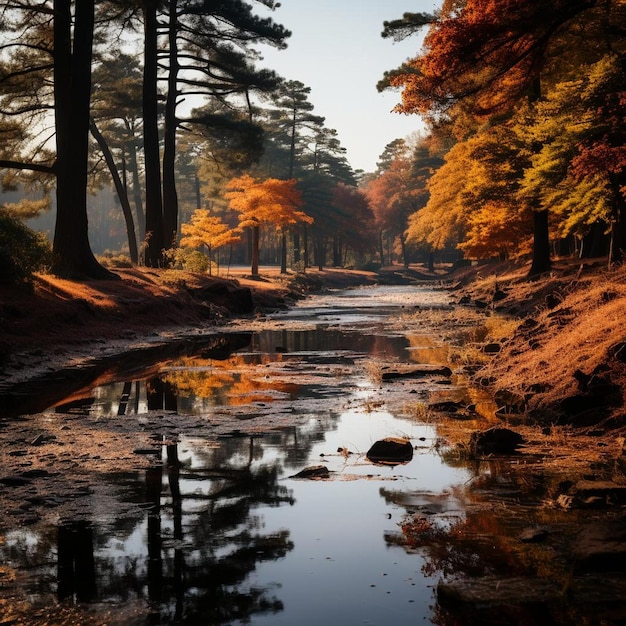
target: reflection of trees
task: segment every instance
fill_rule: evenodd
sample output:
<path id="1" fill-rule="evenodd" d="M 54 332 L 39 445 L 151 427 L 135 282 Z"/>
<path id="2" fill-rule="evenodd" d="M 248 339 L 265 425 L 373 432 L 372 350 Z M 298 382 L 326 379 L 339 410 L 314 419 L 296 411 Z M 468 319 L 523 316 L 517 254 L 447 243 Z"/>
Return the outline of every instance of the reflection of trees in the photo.
<path id="1" fill-rule="evenodd" d="M 562 528 L 572 528 L 572 512 L 543 506 L 547 495 L 553 487 L 544 475 L 523 471 L 504 458 L 475 463 L 475 479 L 463 492 L 464 502 L 459 506 L 454 493 L 422 494 L 381 489 L 381 496 L 389 502 L 405 507 L 407 512 L 398 532 L 385 534 L 386 543 L 420 554 L 424 559 L 422 570 L 426 576 L 442 576 L 459 582 L 461 589 L 473 590 L 472 582 L 477 579 L 491 581 L 519 578 L 529 582 L 529 589 L 539 580 L 566 586 L 570 579 L 571 569 L 567 550 L 555 548 L 565 539 L 563 535 L 551 542 L 522 542 L 519 537 L 524 529 L 563 524 Z M 468 603 L 443 602 L 435 608 L 435 623 L 447 626 L 478 624 L 540 624 L 573 623 L 558 620 L 558 613 L 566 604 L 548 607 L 540 602 L 539 592 L 536 604 L 511 602 L 506 606 L 496 601 Z"/>
<path id="2" fill-rule="evenodd" d="M 221 464 L 188 471 L 181 470 L 174 446 L 169 446 L 167 474 L 170 497 L 159 494 L 159 509 L 155 493 L 149 496 L 152 506 L 148 519 L 148 551 L 149 561 L 148 584 L 149 597 L 153 606 L 158 602 L 160 609 L 159 619 L 217 624 L 248 618 L 253 613 L 281 610 L 282 606 L 278 599 L 268 596 L 268 589 L 246 588 L 243 582 L 260 561 L 282 558 L 293 546 L 286 530 L 264 536 L 258 532 L 259 521 L 252 511 L 261 505 L 276 506 L 293 502 L 289 489 L 278 484 L 278 467 L 261 466 L 251 469 L 252 453 L 247 464 L 237 467 Z"/>
<path id="3" fill-rule="evenodd" d="M 275 376 L 269 378 L 259 375 L 245 358 L 236 356 L 224 361 L 189 359 L 178 361 L 172 369 L 167 372 L 165 380 L 175 388 L 178 396 L 194 397 L 208 400 L 211 405 L 230 405 L 245 404 L 255 401 L 269 402 L 276 398 L 277 393 L 292 397 L 297 393 L 299 386 Z M 269 356 L 260 360 L 270 362 Z"/>
<path id="4" fill-rule="evenodd" d="M 61 600 L 75 596 L 79 602 L 87 602 L 93 599 L 96 593 L 96 576 L 94 556 L 93 530 L 90 522 L 80 520 L 62 524 L 58 527 L 57 542 L 57 595 Z"/>

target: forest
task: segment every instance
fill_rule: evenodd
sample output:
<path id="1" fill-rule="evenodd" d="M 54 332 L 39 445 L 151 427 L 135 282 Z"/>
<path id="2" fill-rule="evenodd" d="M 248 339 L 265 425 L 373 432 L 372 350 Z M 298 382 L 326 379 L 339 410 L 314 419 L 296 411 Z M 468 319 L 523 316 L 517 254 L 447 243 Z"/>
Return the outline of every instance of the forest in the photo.
<path id="1" fill-rule="evenodd" d="M 531 260 L 530 275 L 545 273 L 556 256 L 621 258 L 626 245 L 625 47 L 626 2 L 619 1 L 446 0 L 434 13 L 410 13 L 381 25 L 383 37 L 398 40 L 425 33 L 423 45 L 414 57 L 382 76 L 377 89 L 399 91 L 396 113 L 421 116 L 428 130 L 387 144 L 374 172 L 353 171 L 338 136 L 309 101 L 310 87 L 263 67 L 258 45 L 286 48 L 291 33 L 273 19 L 274 0 L 215 2 L 186 1 L 107 2 L 59 0 L 42 2 L 16 1 L 2 3 L 0 73 L 0 169 L 2 176 L 0 239 L 4 283 L 20 283 L 39 270 L 72 279 L 113 278 L 115 264 L 177 267 L 210 273 L 222 263 L 246 263 L 256 275 L 260 262 L 279 265 L 282 272 L 323 266 L 366 268 L 440 260 L 512 259 Z M 110 198 L 98 216 L 93 207 Z"/>

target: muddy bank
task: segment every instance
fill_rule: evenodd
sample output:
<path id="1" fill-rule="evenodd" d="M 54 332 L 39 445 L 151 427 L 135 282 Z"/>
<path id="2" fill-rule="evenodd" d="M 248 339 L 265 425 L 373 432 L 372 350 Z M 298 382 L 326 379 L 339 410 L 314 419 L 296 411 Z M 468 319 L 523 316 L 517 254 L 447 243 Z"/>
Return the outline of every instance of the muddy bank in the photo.
<path id="1" fill-rule="evenodd" d="M 369 272 L 329 270 L 282 276 L 274 269 L 263 277 L 250 278 L 244 271 L 235 272 L 227 279 L 175 270 L 156 270 L 148 268 L 117 270 L 122 280 L 73 282 L 46 275 L 37 276 L 32 286 L 0 290 L 0 387 L 6 387 L 56 371 L 75 369 L 129 351 L 142 351 L 160 344 L 184 341 L 189 338 L 224 326 L 234 319 L 262 315 L 267 312 L 288 308 L 295 301 L 310 293 L 328 289 L 375 283 L 376 275 Z"/>
<path id="2" fill-rule="evenodd" d="M 61 528 L 60 521 L 71 519 L 74 531 L 91 519 L 112 524 L 121 510 L 128 519 L 142 516 L 148 506 L 160 507 L 149 499 L 148 479 L 155 467 L 176 486 L 175 473 L 196 484 L 214 474 L 224 483 L 227 502 L 237 475 L 245 483 L 251 471 L 224 473 L 225 448 L 240 441 L 236 457 L 251 460 L 281 426 L 288 426 L 286 439 L 292 457 L 302 451 L 308 417 L 323 421 L 329 419 L 320 401 L 342 406 L 334 387 L 353 384 L 354 369 L 366 371 L 369 386 L 366 395 L 351 398 L 347 406 L 373 422 L 383 419 L 384 411 L 412 416 L 420 428 L 436 429 L 437 437 L 425 430 L 414 437 L 412 453 L 419 462 L 426 449 L 436 450 L 443 462 L 436 475 L 453 467 L 469 473 L 450 488 L 437 487 L 437 476 L 429 476 L 426 488 L 416 489 L 369 468 L 357 479 L 358 463 L 343 475 L 337 468 L 364 455 L 367 446 L 353 444 L 353 434 L 338 439 L 342 447 L 326 445 L 313 459 L 334 469 L 324 481 L 326 506 L 329 488 L 342 480 L 351 517 L 337 516 L 336 504 L 322 511 L 324 519 L 337 519 L 336 536 L 346 527 L 342 519 L 353 519 L 359 488 L 372 481 L 380 481 L 379 496 L 405 511 L 402 520 L 384 526 L 385 543 L 419 555 L 423 570 L 438 590 L 435 622 L 447 625 L 503 623 L 520 624 L 619 623 L 624 616 L 625 492 L 623 439 L 615 432 L 600 428 L 585 431 L 560 424 L 532 425 L 527 408 L 512 395 L 497 395 L 507 410 L 498 414 L 479 407 L 486 386 L 478 385 L 470 398 L 458 395 L 468 376 L 487 385 L 497 384 L 502 358 L 526 317 L 492 315 L 496 305 L 451 306 L 440 290 L 429 306 L 407 302 L 408 289 L 397 294 L 402 309 L 371 346 L 393 335 L 409 335 L 407 362 L 395 360 L 392 345 L 381 346 L 367 359 L 353 353 L 360 341 L 353 333 L 330 353 L 326 342 L 313 349 L 300 342 L 300 317 L 286 328 L 283 316 L 264 318 L 260 309 L 241 321 L 241 328 L 275 330 L 262 345 L 264 355 L 244 366 L 233 361 L 227 367 L 239 368 L 231 378 L 245 402 L 205 417 L 174 412 L 165 394 L 158 393 L 162 404 L 133 414 L 116 414 L 105 419 L 69 401 L 52 414 L 0 421 L 4 439 L 1 482 L 8 527 L 35 529 L 40 525 Z M 182 451 L 196 442 L 206 455 L 216 455 L 208 474 L 172 462 L 171 449 Z M 19 597 L 28 586 L 10 576 L 28 577 L 29 570 L 5 570 L 3 595 Z M 332 333 L 339 318 L 338 309 L 325 307 L 323 315 L 324 334 Z M 475 435 L 507 426 L 516 435 L 495 441 Z M 148 340 L 173 347 L 181 344 L 175 333 L 166 336 L 156 333 Z M 227 372 L 211 362 L 216 388 L 225 388 Z M 129 467 L 141 497 L 134 501 L 117 494 L 130 491 Z M 294 386 L 309 382 L 314 393 L 293 399 Z M 376 526 L 376 517 L 362 517 L 359 535 Z M 182 370 L 174 367 L 169 381 L 179 376 L 183 390 L 191 385 Z M 358 307 L 348 294 L 345 310 L 349 321 Z M 207 346 L 207 358 L 219 358 L 220 345 Z M 352 559 L 336 558 L 352 568 L 344 580 L 356 578 Z M 199 362 L 190 372 L 209 371 L 208 365 Z M 26 623 L 55 622 L 48 615 Z M 125 616 L 107 623 L 133 623 Z M 305 519 L 321 515 L 319 505 Z M 413 427 L 405 424 L 401 432 L 410 432 Z M 383 587 L 372 583 L 365 591 Z M 411 586 L 410 603 L 417 596 Z M 231 327 L 240 328 L 233 315 Z"/>

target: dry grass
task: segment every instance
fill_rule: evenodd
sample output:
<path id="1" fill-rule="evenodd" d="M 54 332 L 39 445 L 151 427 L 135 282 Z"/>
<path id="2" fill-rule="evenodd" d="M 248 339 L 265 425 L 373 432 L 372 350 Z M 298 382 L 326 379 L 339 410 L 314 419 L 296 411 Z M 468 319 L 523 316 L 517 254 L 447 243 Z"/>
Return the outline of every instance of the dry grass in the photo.
<path id="1" fill-rule="evenodd" d="M 554 409 L 562 399 L 580 393 L 574 374 L 577 370 L 588 376 L 600 372 L 614 384 L 626 388 L 626 366 L 611 355 L 611 348 L 626 340 L 626 332 L 622 320 L 626 302 L 626 268 L 620 266 L 608 271 L 602 263 L 586 268 L 573 263 L 562 263 L 549 275 L 537 281 L 528 281 L 520 270 L 504 272 L 498 276 L 498 287 L 506 291 L 506 298 L 493 304 L 505 311 L 517 313 L 516 319 L 491 317 L 486 321 L 487 335 L 485 341 L 496 341 L 502 343 L 502 351 L 484 364 L 480 376 L 495 379 L 495 389 L 504 389 L 529 397 L 529 408 L 538 411 Z M 493 289 L 494 278 L 490 276 L 479 280 L 470 287 L 473 298 L 488 298 Z M 623 414 L 623 407 L 616 407 L 614 414 Z"/>

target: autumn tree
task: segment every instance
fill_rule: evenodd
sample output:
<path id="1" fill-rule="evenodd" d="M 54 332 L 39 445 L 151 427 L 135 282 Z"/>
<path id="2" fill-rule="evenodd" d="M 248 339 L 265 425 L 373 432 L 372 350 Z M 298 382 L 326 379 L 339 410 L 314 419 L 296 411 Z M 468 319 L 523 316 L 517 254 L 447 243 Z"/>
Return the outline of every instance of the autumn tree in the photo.
<path id="1" fill-rule="evenodd" d="M 337 183 L 330 204 L 336 211 L 336 226 L 332 240 L 333 244 L 333 266 L 338 267 L 344 267 L 343 259 L 347 258 L 348 253 L 352 252 L 355 261 L 358 266 L 363 266 L 367 254 L 376 251 L 376 229 L 375 218 L 365 192 L 354 186 L 343 183 Z"/>
<path id="2" fill-rule="evenodd" d="M 431 154 L 427 139 L 423 137 L 418 139 L 412 150 L 407 141 L 403 140 L 393 142 L 386 147 L 379 163 L 378 175 L 369 181 L 365 189 L 368 198 L 375 215 L 380 234 L 380 251 L 381 263 L 384 264 L 386 255 L 384 251 L 383 241 L 385 236 L 389 246 L 395 241 L 399 242 L 400 253 L 406 268 L 409 264 L 409 259 L 405 232 L 407 228 L 409 216 L 426 204 L 428 198 L 427 183 L 432 173 L 441 163 L 439 156 Z"/>
<path id="3" fill-rule="evenodd" d="M 298 209 L 302 204 L 301 193 L 296 189 L 296 179 L 284 180 L 270 178 L 263 180 L 258 180 L 246 174 L 230 181 L 227 186 L 228 191 L 224 196 L 229 200 L 230 208 L 240 213 L 240 228 L 250 228 L 253 234 L 251 272 L 253 276 L 257 276 L 259 272 L 259 231 L 262 224 L 271 224 L 281 233 L 291 225 L 301 222 L 312 223 L 312 218 Z"/>
<path id="4" fill-rule="evenodd" d="M 240 230 L 231 228 L 217 216 L 211 215 L 209 210 L 205 209 L 197 209 L 193 213 L 189 222 L 181 225 L 182 237 L 179 244 L 181 248 L 200 248 L 206 245 L 209 262 L 209 274 L 211 274 L 211 268 L 212 252 L 222 247 L 240 241 Z"/>
<path id="5" fill-rule="evenodd" d="M 489 0 L 469 0 L 463 3 L 446 1 L 439 15 L 406 14 L 403 19 L 386 23 L 383 35 L 399 38 L 412 34 L 425 25 L 430 25 L 424 44 L 424 53 L 386 75 L 379 88 L 402 88 L 402 102 L 396 109 L 408 113 L 420 112 L 428 115 L 434 120 L 446 118 L 464 121 L 468 113 L 475 117 L 485 117 L 511 112 L 522 98 L 534 103 L 540 98 L 542 82 L 555 70 L 555 59 L 565 61 L 564 50 L 569 50 L 567 44 L 585 19 L 604 25 L 603 45 L 611 45 L 610 40 L 620 36 L 623 12 L 619 2 L 601 3 L 597 0 L 555 0 L 545 3 L 511 0 L 496 2 Z M 534 242 L 531 276 L 550 268 L 547 207 L 533 206 Z"/>

